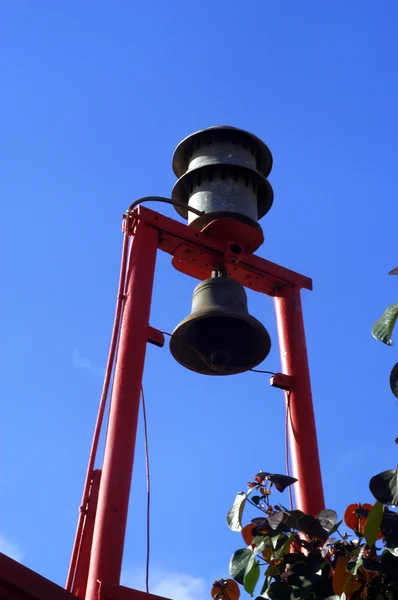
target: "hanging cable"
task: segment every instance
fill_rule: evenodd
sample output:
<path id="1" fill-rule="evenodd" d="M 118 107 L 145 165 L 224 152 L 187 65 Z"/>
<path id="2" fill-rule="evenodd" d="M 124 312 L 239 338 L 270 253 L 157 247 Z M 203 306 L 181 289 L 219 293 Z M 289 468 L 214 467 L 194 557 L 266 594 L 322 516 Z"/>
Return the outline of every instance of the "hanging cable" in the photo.
<path id="1" fill-rule="evenodd" d="M 118 341 L 122 313 L 124 302 L 124 295 L 129 243 L 129 234 L 127 224 L 125 224 L 119 280 L 114 321 L 103 386 L 99 404 L 97 416 L 89 458 L 79 515 L 78 523 L 67 577 L 66 586 L 67 591 L 72 592 L 77 563 L 80 549 L 90 488 L 99 442 L 108 395 Z"/>
<path id="2" fill-rule="evenodd" d="M 169 204 L 173 206 L 182 208 L 195 214 L 201 216 L 205 214 L 205 212 L 199 210 L 184 203 L 172 200 L 168 198 L 156 196 L 151 196 L 149 197 L 144 197 L 133 202 L 127 210 L 125 214 L 131 214 L 134 209 L 139 205 L 143 203 L 150 202 L 160 202 Z"/>
<path id="3" fill-rule="evenodd" d="M 271 371 L 264 370 L 260 370 L 256 369 L 252 368 L 254 369 L 250 369 L 251 372 L 264 374 L 268 374 L 274 376 L 276 375 L 276 373 Z"/>
<path id="4" fill-rule="evenodd" d="M 146 530 L 146 593 L 149 593 L 149 577 L 150 555 L 150 519 L 151 497 L 151 489 L 150 474 L 149 461 L 148 440 L 147 419 L 145 399 L 143 386 L 141 386 L 141 393 L 143 414 L 144 430 L 145 461 L 146 469 L 147 493 L 147 507 Z"/>

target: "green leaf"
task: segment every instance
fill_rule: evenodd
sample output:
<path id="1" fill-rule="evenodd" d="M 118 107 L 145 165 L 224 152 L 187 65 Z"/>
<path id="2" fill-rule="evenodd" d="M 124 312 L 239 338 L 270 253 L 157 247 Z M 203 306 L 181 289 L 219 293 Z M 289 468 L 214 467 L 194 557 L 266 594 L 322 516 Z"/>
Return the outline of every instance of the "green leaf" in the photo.
<path id="1" fill-rule="evenodd" d="M 257 495 L 255 497 L 254 495 L 251 499 L 252 502 L 257 505 L 260 503 L 261 499 L 261 497 Z"/>
<path id="2" fill-rule="evenodd" d="M 290 547 L 292 543 L 296 537 L 297 534 L 294 532 L 289 535 L 281 546 L 281 547 L 275 550 L 274 554 L 274 558 L 277 560 L 279 559 L 286 554 L 290 552 Z"/>
<path id="3" fill-rule="evenodd" d="M 369 513 L 365 524 L 364 531 L 364 536 L 366 541 L 369 546 L 373 546 L 376 542 L 382 519 L 383 519 L 384 508 L 383 504 L 377 501 L 373 506 Z"/>
<path id="4" fill-rule="evenodd" d="M 240 532 L 242 529 L 242 523 L 241 521 L 244 508 L 247 498 L 246 494 L 243 492 L 239 492 L 236 496 L 235 500 L 227 515 L 227 523 L 229 527 L 232 531 Z"/>
<path id="5" fill-rule="evenodd" d="M 395 439 L 395 443 L 398 444 L 398 437 L 396 438 Z"/>
<path id="6" fill-rule="evenodd" d="M 254 561 L 250 568 L 247 569 L 244 576 L 244 589 L 252 596 L 260 576 L 260 569 L 258 561 Z"/>
<path id="7" fill-rule="evenodd" d="M 378 502 L 387 505 L 398 506 L 398 471 L 395 469 L 391 469 L 383 472 L 373 477 L 372 478 L 369 483 L 369 487 L 371 492 Z"/>
<path id="8" fill-rule="evenodd" d="M 373 326 L 372 330 L 372 334 L 374 338 L 386 344 L 391 346 L 392 342 L 391 338 L 395 323 L 398 317 L 398 303 L 395 303 L 387 308 L 383 314 L 376 322 Z"/>
<path id="9" fill-rule="evenodd" d="M 265 572 L 265 576 L 267 577 L 271 577 L 275 575 L 279 574 L 279 569 L 277 566 L 270 564 L 269 564 Z"/>
<path id="10" fill-rule="evenodd" d="M 243 585 L 245 573 L 248 566 L 253 559 L 253 552 L 249 548 L 245 548 L 236 551 L 231 558 L 229 566 L 229 571 L 232 578 L 238 583 Z"/>
<path id="11" fill-rule="evenodd" d="M 390 388 L 393 394 L 397 399 L 398 397 L 398 363 L 396 363 L 393 368 L 390 374 Z"/>
<path id="12" fill-rule="evenodd" d="M 330 532 L 334 527 L 336 523 L 337 519 L 337 514 L 334 510 L 326 509 L 318 513 L 317 518 L 325 531 Z"/>
<path id="13" fill-rule="evenodd" d="M 356 559 L 358 560 L 350 561 L 347 565 L 346 570 L 350 573 L 354 575 L 356 575 L 359 568 L 360 567 L 362 566 L 363 562 L 361 558 Z"/>

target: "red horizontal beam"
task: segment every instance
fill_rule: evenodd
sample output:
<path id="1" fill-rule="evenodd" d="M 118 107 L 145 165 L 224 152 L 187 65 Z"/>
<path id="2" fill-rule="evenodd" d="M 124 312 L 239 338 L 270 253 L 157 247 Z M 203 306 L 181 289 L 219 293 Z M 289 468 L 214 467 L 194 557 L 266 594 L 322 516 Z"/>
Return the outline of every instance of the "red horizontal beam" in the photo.
<path id="1" fill-rule="evenodd" d="M 76 597 L 66 590 L 17 562 L 5 555 L 0 553 L 0 599 L 6 600 L 76 600 Z"/>
<path id="2" fill-rule="evenodd" d="M 101 583 L 99 593 L 99 600 L 168 600 L 166 598 L 151 594 L 141 591 L 133 589 L 128 588 L 123 586 L 114 586 Z"/>
<path id="3" fill-rule="evenodd" d="M 202 280 L 210 277 L 213 266 L 222 261 L 227 269 L 227 274 L 247 287 L 271 296 L 276 295 L 280 289 L 287 286 L 312 290 L 312 280 L 307 277 L 253 254 L 234 252 L 234 241 L 220 241 L 192 228 L 144 207 L 139 206 L 134 212 L 132 223 L 141 220 L 159 231 L 159 248 L 164 251 L 174 256 L 173 265 L 179 270 L 191 276 Z"/>

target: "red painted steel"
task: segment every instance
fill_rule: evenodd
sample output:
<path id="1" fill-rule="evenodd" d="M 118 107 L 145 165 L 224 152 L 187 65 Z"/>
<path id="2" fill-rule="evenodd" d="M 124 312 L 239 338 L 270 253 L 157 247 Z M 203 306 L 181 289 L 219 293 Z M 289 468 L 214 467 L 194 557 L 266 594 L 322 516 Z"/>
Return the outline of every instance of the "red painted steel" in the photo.
<path id="1" fill-rule="evenodd" d="M 3 600 L 76 600 L 76 597 L 66 590 L 17 562 L 5 555 L 0 553 L 0 598 Z M 115 600 L 118 600 L 115 596 Z"/>
<path id="2" fill-rule="evenodd" d="M 135 446 L 136 433 L 139 409 L 142 378 L 148 333 L 151 300 L 158 241 L 158 231 L 141 221 L 136 226 L 132 242 L 126 286 L 124 307 L 120 332 L 118 355 L 115 372 L 113 393 L 111 401 L 107 439 L 105 448 L 102 474 L 86 595 L 86 600 L 98 600 L 98 581 L 113 585 L 119 585 L 121 569 Z"/>
<path id="3" fill-rule="evenodd" d="M 79 549 L 79 559 L 76 566 L 76 570 L 72 589 L 72 593 L 81 598 L 85 597 L 92 544 L 97 507 L 101 475 L 101 470 L 98 469 L 93 471 L 87 506 L 82 532 L 81 543 Z"/>
<path id="4" fill-rule="evenodd" d="M 121 262 L 117 296 L 115 314 L 107 363 L 104 377 L 104 381 L 101 395 L 88 463 L 77 527 L 66 584 L 66 590 L 72 591 L 75 574 L 79 561 L 79 547 L 80 549 L 85 514 L 87 507 L 88 498 L 96 457 L 109 389 L 119 333 L 121 315 L 123 307 L 125 282 L 127 266 L 127 260 L 129 245 L 129 233 L 127 230 L 127 223 L 130 224 L 130 220 L 125 219 L 123 223 L 123 231 L 124 231 Z"/>
<path id="5" fill-rule="evenodd" d="M 313 515 L 324 507 L 324 503 L 300 295 L 300 288 L 312 289 L 312 280 L 252 254 L 250 244 L 240 250 L 234 240 L 214 238 L 217 229 L 200 232 L 146 208 L 138 207 L 126 220 L 117 306 L 108 364 L 88 468 L 76 538 L 68 578 L 68 590 L 73 588 L 82 597 L 87 575 L 88 558 L 91 553 L 85 600 L 156 600 L 156 596 L 119 586 L 133 464 L 143 368 L 147 341 L 162 346 L 164 342 L 163 333 L 148 326 L 157 248 L 173 255 L 173 265 L 183 273 L 202 280 L 209 277 L 214 265 L 224 262 L 229 276 L 252 289 L 275 297 L 276 312 L 283 373 L 274 375 L 270 385 L 287 390 L 291 418 L 289 429 L 293 473 L 298 479 L 295 489 L 297 508 Z M 0 553 L 0 595 L 8 600 L 23 599 L 58 600 L 76 597 Z M 98 495 L 97 515 L 95 517 L 95 490 L 90 504 L 89 492 L 112 367 L 119 337 L 119 345 L 101 480 Z M 133 238 L 127 270 L 128 238 L 131 234 Z M 238 228 L 239 237 L 247 235 Z M 122 319 L 119 336 L 120 315 Z"/>
<path id="6" fill-rule="evenodd" d="M 105 584 L 101 584 L 99 591 L 99 596 L 98 600 L 168 600 L 165 598 L 157 595 L 149 594 L 145 592 L 133 589 L 122 586 L 112 586 Z"/>
<path id="7" fill-rule="evenodd" d="M 232 241 L 216 240 L 205 234 L 144 207 L 139 206 L 134 213 L 136 218 L 157 229 L 160 235 L 159 244 L 159 249 L 174 256 L 173 265 L 187 275 L 201 279 L 210 277 L 213 266 L 225 260 L 228 275 L 251 289 L 273 296 L 276 290 L 286 285 L 290 285 L 312 290 L 312 283 L 311 279 L 253 254 L 244 252 L 237 254 L 231 252 Z M 180 261 L 180 266 L 176 267 L 176 260 Z"/>
<path id="8" fill-rule="evenodd" d="M 325 507 L 319 458 L 308 361 L 300 293 L 299 289 L 286 286 L 275 299 L 275 303 L 282 368 L 284 374 L 292 377 L 289 384 L 288 401 L 290 406 L 289 437 L 293 476 L 297 478 L 299 482 L 294 485 L 296 508 L 308 514 L 316 514 Z"/>

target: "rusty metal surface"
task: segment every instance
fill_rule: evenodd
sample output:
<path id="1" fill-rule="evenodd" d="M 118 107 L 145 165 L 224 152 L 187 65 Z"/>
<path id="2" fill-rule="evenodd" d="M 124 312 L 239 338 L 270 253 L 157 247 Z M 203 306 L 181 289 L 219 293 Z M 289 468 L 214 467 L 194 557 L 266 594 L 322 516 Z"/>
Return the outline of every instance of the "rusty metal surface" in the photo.
<path id="1" fill-rule="evenodd" d="M 178 178 L 172 192 L 172 199 L 180 204 L 174 208 L 182 217 L 188 220 L 188 224 L 199 229 L 212 220 L 228 215 L 253 225 L 269 211 L 273 202 L 273 190 L 267 179 L 272 167 L 272 155 L 267 146 L 258 138 L 245 131 L 231 127 L 221 126 L 211 128 L 194 133 L 183 140 L 176 149 L 173 158 L 173 169 Z M 206 213 L 199 217 L 183 207 L 185 205 Z"/>
<path id="2" fill-rule="evenodd" d="M 213 137 L 216 135 L 222 139 L 223 136 L 233 141 L 249 140 L 255 152 L 257 168 L 266 178 L 272 169 L 273 160 L 272 155 L 267 145 L 258 137 L 244 130 L 229 126 L 214 126 L 196 132 L 191 134 L 181 141 L 175 150 L 173 157 L 173 170 L 177 177 L 180 177 L 188 168 L 190 153 L 193 153 L 190 149 L 195 143 L 205 141 L 209 134 Z"/>

